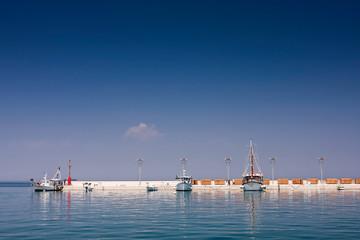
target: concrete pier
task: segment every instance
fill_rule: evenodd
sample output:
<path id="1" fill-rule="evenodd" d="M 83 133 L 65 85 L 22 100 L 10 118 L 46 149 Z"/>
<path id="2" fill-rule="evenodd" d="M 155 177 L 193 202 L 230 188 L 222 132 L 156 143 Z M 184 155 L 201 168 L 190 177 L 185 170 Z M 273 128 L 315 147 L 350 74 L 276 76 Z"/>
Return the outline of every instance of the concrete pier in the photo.
<path id="1" fill-rule="evenodd" d="M 64 191 L 70 191 L 83 190 L 83 184 L 90 183 L 93 188 L 93 191 L 120 190 L 144 190 L 145 192 L 147 186 L 157 186 L 159 191 L 174 191 L 174 189 L 178 181 L 141 181 L 141 185 L 139 181 L 72 181 L 72 183 L 69 187 L 67 184 L 64 188 Z M 339 180 L 338 183 L 327 184 L 326 180 L 320 181 L 316 184 L 311 184 L 311 182 L 306 180 L 301 181 L 303 184 L 293 184 L 293 180 L 288 180 L 286 184 L 278 184 L 277 180 L 273 181 L 269 181 L 265 186 L 267 191 L 271 191 L 276 190 L 276 191 L 287 190 L 293 191 L 316 190 L 337 190 L 340 185 L 345 190 L 360 190 L 360 184 L 353 181 L 348 184 L 341 184 Z M 227 183 L 223 184 L 219 184 L 218 181 L 211 180 L 210 185 L 208 181 L 206 184 L 201 184 L 201 181 L 197 181 L 197 184 L 192 185 L 193 191 L 210 190 L 231 190 L 242 191 L 240 184 L 232 184 L 237 181 L 231 181 L 229 186 Z"/>
<path id="2" fill-rule="evenodd" d="M 87 181 L 72 181 L 72 182 L 71 186 L 65 185 L 63 190 L 66 191 L 79 190 L 83 190 L 83 184 L 87 183 L 91 183 L 91 187 L 92 186 L 94 191 L 101 190 L 146 190 L 147 185 L 148 186 L 154 186 L 158 187 L 159 190 L 171 190 L 175 187 L 178 182 L 179 181 L 142 181 L 141 184 L 137 181 L 93 181 L 91 180 Z"/>

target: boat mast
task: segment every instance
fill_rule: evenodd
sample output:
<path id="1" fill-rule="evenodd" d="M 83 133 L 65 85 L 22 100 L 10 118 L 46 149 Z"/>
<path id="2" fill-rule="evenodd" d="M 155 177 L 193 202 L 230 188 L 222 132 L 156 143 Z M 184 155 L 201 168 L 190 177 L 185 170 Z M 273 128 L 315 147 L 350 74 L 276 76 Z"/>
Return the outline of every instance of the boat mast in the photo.
<path id="1" fill-rule="evenodd" d="M 251 176 L 253 176 L 254 172 L 254 162 L 253 149 L 252 140 L 250 140 L 251 155 Z"/>

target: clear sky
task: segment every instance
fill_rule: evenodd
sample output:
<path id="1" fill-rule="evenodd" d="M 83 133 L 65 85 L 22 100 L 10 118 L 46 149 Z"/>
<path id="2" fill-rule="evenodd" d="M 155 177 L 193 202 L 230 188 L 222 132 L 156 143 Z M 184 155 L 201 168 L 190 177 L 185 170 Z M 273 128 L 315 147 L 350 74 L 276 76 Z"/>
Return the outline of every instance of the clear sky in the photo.
<path id="1" fill-rule="evenodd" d="M 58 166 L 62 167 L 63 178 L 67 177 L 67 162 L 72 159 L 72 177 L 77 179 L 134 180 L 138 178 L 137 158 L 143 158 L 142 179 L 172 180 L 180 171 L 180 157 L 188 158 L 188 172 L 196 178 L 226 178 L 225 157 L 232 157 L 230 173 L 232 178 L 240 178 L 245 166 L 246 146 L 250 139 L 254 140 L 262 169 L 267 179 L 271 177 L 269 157 L 277 157 L 275 175 L 280 178 L 321 177 L 317 158 L 325 156 L 324 177 L 360 177 L 360 13 L 360 1 L 97 1 L 3 1 L 0 5 L 0 180 L 27 180 L 31 178 L 41 178 L 45 171 L 53 176 Z"/>

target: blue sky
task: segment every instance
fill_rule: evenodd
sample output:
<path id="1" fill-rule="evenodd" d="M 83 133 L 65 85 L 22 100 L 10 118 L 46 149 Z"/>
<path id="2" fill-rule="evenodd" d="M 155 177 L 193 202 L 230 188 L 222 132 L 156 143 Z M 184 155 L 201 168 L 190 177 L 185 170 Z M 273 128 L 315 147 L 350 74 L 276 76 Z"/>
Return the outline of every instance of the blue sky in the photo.
<path id="1" fill-rule="evenodd" d="M 271 176 L 269 157 L 276 157 L 276 177 L 296 178 L 321 177 L 317 158 L 325 156 L 324 177 L 359 177 L 360 104 L 360 4 L 356 1 L 303 1 L 299 3 L 284 1 L 227 1 L 106 1 L 67 1 L 57 2 L 1 1 L 0 6 L 0 115 L 0 180 L 27 180 L 32 177 L 40 178 L 45 171 L 52 175 L 58 166 L 62 166 L 64 178 L 67 173 L 67 161 L 71 158 L 73 165 L 72 176 L 79 179 L 134 180 L 138 178 L 137 158 L 143 158 L 142 179 L 172 180 L 180 171 L 180 158 L 187 157 L 189 172 L 196 178 L 226 178 L 225 159 L 228 155 L 232 158 L 230 174 L 232 178 L 240 178 L 243 171 L 249 138 L 255 141 L 261 166 L 266 178 Z"/>

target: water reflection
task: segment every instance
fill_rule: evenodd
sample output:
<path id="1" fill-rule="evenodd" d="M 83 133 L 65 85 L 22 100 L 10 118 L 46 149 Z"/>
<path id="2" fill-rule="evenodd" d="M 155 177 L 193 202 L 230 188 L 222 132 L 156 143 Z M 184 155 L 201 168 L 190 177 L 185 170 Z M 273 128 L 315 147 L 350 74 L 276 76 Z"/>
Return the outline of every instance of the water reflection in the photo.
<path id="1" fill-rule="evenodd" d="M 70 218 L 71 214 L 70 215 L 71 211 L 71 191 L 68 191 L 67 194 L 67 219 L 69 222 Z"/>
<path id="2" fill-rule="evenodd" d="M 44 220 L 53 219 L 60 219 L 62 202 L 63 200 L 63 193 L 61 192 L 33 192 L 32 195 L 32 203 L 34 207 L 35 212 L 33 213 L 40 215 L 40 219 Z"/>
<path id="3" fill-rule="evenodd" d="M 250 220 L 249 218 L 251 234 L 255 234 L 256 230 L 256 217 L 257 219 L 256 211 L 257 207 L 258 209 L 260 208 L 262 195 L 263 193 L 259 191 L 244 191 L 244 197 L 245 207 L 250 210 Z"/>
<path id="4" fill-rule="evenodd" d="M 189 222 L 191 211 L 191 201 L 192 201 L 191 197 L 192 192 L 190 191 L 177 191 L 176 194 L 176 211 L 180 221 L 178 223 L 179 228 L 181 232 L 186 233 L 187 229 L 191 227 L 191 223 Z M 186 238 L 186 234 L 182 235 L 182 238 Z"/>
<path id="5" fill-rule="evenodd" d="M 50 231 L 60 231 L 64 239 L 70 238 L 67 232 L 84 239 L 95 238 L 99 239 L 104 238 L 104 233 L 114 236 L 125 236 L 129 239 L 155 239 L 166 238 L 215 239 L 223 237 L 227 237 L 231 239 L 266 238 L 283 236 L 282 239 L 307 238 L 315 237 L 330 231 L 334 235 L 326 235 L 335 238 L 342 239 L 339 233 L 343 233 L 350 239 L 355 239 L 359 234 L 358 228 L 360 205 L 360 196 L 359 191 L 278 191 L 252 192 L 214 190 L 210 191 L 177 192 L 171 191 L 148 192 L 144 191 L 94 191 L 90 193 L 78 191 L 26 193 L 26 196 L 31 195 L 31 202 L 23 197 L 16 202 L 17 208 L 22 209 L 18 201 L 27 207 L 18 213 L 17 219 L 28 217 L 36 226 L 31 228 L 37 238 L 40 234 L 46 234 Z M 10 221 L 14 228 L 18 228 L 16 221 Z M 59 224 L 65 227 L 59 229 Z"/>
<path id="6" fill-rule="evenodd" d="M 191 196 L 192 192 L 190 191 L 177 191 L 176 194 L 176 201 L 177 207 L 181 209 L 185 212 L 187 212 L 189 210 L 191 203 Z"/>

